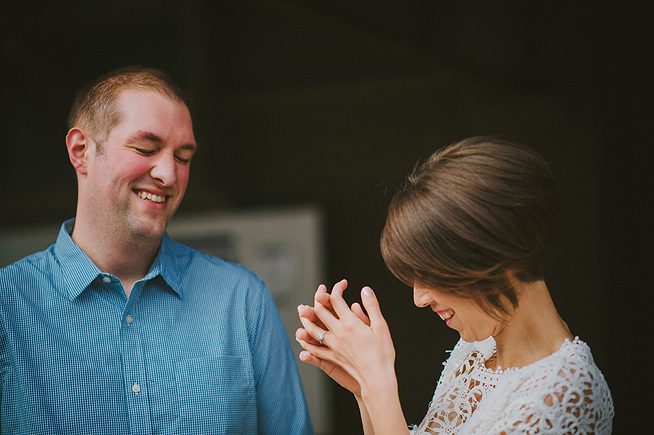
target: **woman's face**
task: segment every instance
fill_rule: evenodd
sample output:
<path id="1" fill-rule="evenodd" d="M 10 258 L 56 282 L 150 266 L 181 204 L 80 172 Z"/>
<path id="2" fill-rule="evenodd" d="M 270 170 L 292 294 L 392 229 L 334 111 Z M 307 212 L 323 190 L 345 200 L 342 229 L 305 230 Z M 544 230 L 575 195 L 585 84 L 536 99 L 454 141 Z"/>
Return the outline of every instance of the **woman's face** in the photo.
<path id="1" fill-rule="evenodd" d="M 503 325 L 497 320 L 487 314 L 474 299 L 467 298 L 445 291 L 414 284 L 414 302 L 417 307 L 430 307 L 445 323 L 449 327 L 456 330 L 464 341 L 481 341 L 492 335 L 496 336 L 501 330 Z"/>

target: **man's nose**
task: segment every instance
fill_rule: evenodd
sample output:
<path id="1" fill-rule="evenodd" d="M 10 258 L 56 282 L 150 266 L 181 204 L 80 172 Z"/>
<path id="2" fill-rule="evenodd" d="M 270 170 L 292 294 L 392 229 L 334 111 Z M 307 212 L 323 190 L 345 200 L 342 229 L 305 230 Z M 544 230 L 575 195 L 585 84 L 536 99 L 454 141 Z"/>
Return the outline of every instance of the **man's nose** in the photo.
<path id="1" fill-rule="evenodd" d="M 151 176 L 165 186 L 173 186 L 177 177 L 177 169 L 174 155 L 165 153 L 161 153 L 155 161 L 155 163 L 150 172 Z"/>

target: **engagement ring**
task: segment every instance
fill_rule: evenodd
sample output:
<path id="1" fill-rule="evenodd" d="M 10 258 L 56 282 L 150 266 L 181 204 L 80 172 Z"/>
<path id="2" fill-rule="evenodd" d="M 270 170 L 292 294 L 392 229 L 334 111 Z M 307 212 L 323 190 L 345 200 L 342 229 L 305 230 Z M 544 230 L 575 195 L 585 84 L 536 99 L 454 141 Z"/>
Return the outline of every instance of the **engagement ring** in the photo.
<path id="1" fill-rule="evenodd" d="M 317 338 L 321 345 L 323 344 L 323 342 L 325 335 L 330 331 L 323 331 L 322 334 L 321 332 Z"/>

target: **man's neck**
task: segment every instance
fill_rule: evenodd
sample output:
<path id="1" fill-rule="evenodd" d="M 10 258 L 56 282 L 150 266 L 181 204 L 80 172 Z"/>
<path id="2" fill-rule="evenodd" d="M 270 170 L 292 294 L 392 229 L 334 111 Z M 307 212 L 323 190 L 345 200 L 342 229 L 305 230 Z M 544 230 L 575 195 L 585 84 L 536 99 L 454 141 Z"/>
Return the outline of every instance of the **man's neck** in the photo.
<path id="1" fill-rule="evenodd" d="M 161 245 L 161 239 L 148 239 L 131 237 L 125 234 L 118 234 L 88 223 L 83 219 L 77 219 L 71 237 L 82 250 L 101 271 L 116 276 L 121 282 L 128 297 L 134 283 L 146 275 Z"/>

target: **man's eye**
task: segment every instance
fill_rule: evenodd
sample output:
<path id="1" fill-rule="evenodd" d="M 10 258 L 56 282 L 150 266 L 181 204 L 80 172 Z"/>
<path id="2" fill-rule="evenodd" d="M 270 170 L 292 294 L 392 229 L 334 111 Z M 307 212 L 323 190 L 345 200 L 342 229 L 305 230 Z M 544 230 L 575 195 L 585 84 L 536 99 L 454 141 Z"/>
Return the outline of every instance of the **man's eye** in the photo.
<path id="1" fill-rule="evenodd" d="M 176 156 L 177 161 L 183 164 L 188 164 L 190 162 L 190 158 L 185 158 L 178 156 Z"/>
<path id="2" fill-rule="evenodd" d="M 146 156 L 151 155 L 155 154 L 155 150 L 140 148 L 135 148 L 137 147 L 133 148 L 139 153 Z"/>

